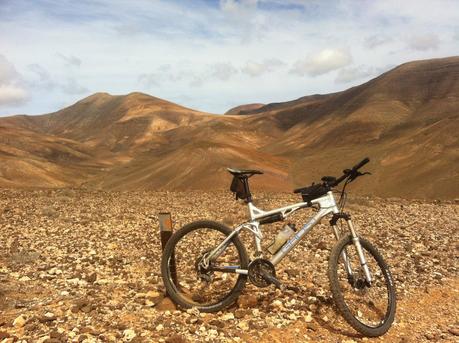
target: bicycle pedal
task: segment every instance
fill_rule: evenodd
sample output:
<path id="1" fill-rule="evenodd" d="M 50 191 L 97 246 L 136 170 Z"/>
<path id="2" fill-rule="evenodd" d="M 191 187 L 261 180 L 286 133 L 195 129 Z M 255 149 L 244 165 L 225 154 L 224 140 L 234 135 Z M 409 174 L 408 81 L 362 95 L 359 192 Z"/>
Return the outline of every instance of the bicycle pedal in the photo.
<path id="1" fill-rule="evenodd" d="M 283 290 L 283 286 L 281 282 L 274 276 L 270 274 L 266 273 L 264 273 L 263 276 L 264 279 L 270 283 L 274 285 L 275 285 L 276 288 Z"/>

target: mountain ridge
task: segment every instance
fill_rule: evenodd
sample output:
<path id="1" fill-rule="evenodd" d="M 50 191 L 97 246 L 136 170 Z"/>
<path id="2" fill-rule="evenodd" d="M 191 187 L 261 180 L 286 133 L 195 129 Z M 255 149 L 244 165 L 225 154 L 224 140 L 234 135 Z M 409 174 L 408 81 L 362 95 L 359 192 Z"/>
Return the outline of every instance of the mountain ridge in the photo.
<path id="1" fill-rule="evenodd" d="M 265 170 L 265 175 L 253 179 L 254 188 L 288 191 L 296 186 L 304 186 L 323 175 L 336 174 L 368 154 L 373 161 L 367 168 L 375 172 L 373 179 L 357 183 L 353 188 L 357 193 L 384 196 L 453 198 L 459 195 L 457 181 L 459 166 L 459 143 L 456 133 L 459 128 L 459 56 L 447 58 L 417 61 L 400 65 L 361 85 L 330 94 L 316 94 L 281 103 L 240 105 L 227 115 L 217 115 L 198 111 L 140 92 L 118 95 L 99 92 L 59 111 L 38 116 L 22 115 L 0 118 L 0 187 L 83 187 L 119 190 L 140 189 L 203 189 L 228 187 L 230 180 L 225 167 L 257 168 Z"/>

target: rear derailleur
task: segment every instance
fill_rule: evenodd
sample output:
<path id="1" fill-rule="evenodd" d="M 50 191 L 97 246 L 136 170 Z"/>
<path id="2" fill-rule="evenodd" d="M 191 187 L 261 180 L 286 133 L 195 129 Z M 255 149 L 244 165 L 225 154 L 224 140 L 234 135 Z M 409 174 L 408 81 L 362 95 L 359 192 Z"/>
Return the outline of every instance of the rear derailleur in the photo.
<path id="1" fill-rule="evenodd" d="M 208 283 L 212 282 L 214 272 L 211 269 L 211 261 L 209 261 L 209 265 L 206 267 L 204 264 L 204 258 L 208 256 L 208 253 L 213 249 L 207 249 L 209 250 L 203 252 L 201 256 L 195 261 L 195 268 L 197 275 L 198 280 L 204 281 Z"/>

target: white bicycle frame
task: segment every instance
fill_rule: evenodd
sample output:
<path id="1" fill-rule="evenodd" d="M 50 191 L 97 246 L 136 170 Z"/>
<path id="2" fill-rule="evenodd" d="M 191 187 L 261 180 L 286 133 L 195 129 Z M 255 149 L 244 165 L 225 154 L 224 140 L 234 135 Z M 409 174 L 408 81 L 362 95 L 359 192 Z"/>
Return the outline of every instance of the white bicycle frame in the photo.
<path id="1" fill-rule="evenodd" d="M 250 221 L 242 224 L 234 228 L 233 232 L 221 243 L 205 257 L 202 261 L 204 267 L 208 267 L 211 260 L 216 260 L 224 251 L 229 244 L 233 236 L 238 235 L 242 229 L 247 229 L 253 234 L 255 243 L 256 255 L 262 254 L 261 240 L 264 238 L 260 228 L 260 220 L 271 215 L 281 215 L 283 220 L 293 213 L 302 208 L 310 207 L 312 205 L 319 205 L 319 210 L 299 231 L 294 234 L 270 260 L 273 265 L 277 265 L 301 240 L 314 226 L 320 222 L 322 218 L 329 214 L 338 214 L 340 213 L 332 191 L 330 191 L 325 195 L 309 202 L 302 202 L 269 211 L 264 211 L 254 206 L 252 202 L 248 203 L 250 217 Z M 347 224 L 352 236 L 353 242 L 356 248 L 360 263 L 364 271 L 367 282 L 371 284 L 372 278 L 358 237 L 350 218 L 346 218 Z M 345 251 L 343 251 L 342 255 L 348 275 L 352 275 L 352 269 Z M 248 269 L 235 268 L 234 272 L 240 274 L 248 274 Z M 340 234 L 336 225 L 332 225 L 336 239 L 340 239 Z"/>

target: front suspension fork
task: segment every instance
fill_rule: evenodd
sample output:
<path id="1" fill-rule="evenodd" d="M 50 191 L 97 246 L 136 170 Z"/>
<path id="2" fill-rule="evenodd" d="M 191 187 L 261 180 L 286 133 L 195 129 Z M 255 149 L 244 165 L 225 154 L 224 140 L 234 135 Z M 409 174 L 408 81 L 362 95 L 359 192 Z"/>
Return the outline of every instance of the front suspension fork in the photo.
<path id="1" fill-rule="evenodd" d="M 350 218 L 347 221 L 347 223 L 348 227 L 351 232 L 352 238 L 353 243 L 357 251 L 360 263 L 362 268 L 364 272 L 365 278 L 369 285 L 371 285 L 372 279 L 372 277 L 365 257 L 363 251 L 359 238 L 356 233 L 352 222 Z"/>
<path id="2" fill-rule="evenodd" d="M 363 251 L 360 241 L 349 215 L 344 213 L 342 214 L 338 214 L 333 217 L 330 223 L 331 223 L 336 239 L 339 240 L 340 238 L 340 233 L 336 225 L 338 219 L 341 218 L 345 219 L 350 232 L 351 232 L 352 240 L 357 252 L 359 259 L 360 264 L 364 272 L 365 278 L 368 284 L 371 285 L 372 281 L 372 277 L 365 257 Z M 347 255 L 347 251 L 346 248 L 342 251 L 341 255 L 343 259 L 348 277 L 352 279 L 353 273 L 351 264 Z"/>

